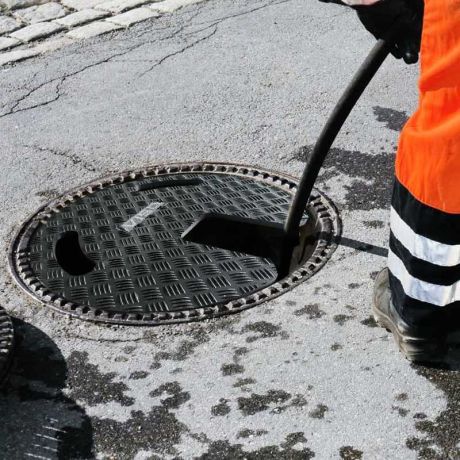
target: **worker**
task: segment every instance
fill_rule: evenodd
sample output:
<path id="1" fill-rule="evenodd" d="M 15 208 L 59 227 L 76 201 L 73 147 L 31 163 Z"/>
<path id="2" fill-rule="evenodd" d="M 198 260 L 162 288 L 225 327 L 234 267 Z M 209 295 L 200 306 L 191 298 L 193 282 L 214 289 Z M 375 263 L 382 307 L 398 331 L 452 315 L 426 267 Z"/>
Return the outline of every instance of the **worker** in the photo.
<path id="1" fill-rule="evenodd" d="M 388 267 L 378 274 L 374 290 L 373 313 L 379 324 L 391 331 L 400 349 L 409 360 L 419 362 L 442 362 L 450 345 L 455 339 L 455 332 L 460 329 L 460 32 L 460 0 L 409 0 L 344 0 L 356 10 L 363 25 L 377 38 L 384 38 L 392 28 L 398 25 L 400 31 L 391 53 L 409 64 L 416 63 L 420 51 L 421 70 L 419 84 L 419 107 L 402 130 L 397 153 L 390 221 L 390 235 Z"/>

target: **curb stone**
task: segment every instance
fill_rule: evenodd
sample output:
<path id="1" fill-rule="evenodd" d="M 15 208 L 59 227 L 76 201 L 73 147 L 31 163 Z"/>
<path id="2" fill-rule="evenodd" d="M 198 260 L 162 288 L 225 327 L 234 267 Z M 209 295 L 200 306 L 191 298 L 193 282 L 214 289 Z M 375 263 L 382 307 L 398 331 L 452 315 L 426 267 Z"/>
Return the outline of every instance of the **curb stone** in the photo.
<path id="1" fill-rule="evenodd" d="M 55 22 L 69 28 L 75 27 L 99 19 L 103 18 L 109 15 L 109 13 L 92 9 L 86 9 L 71 14 L 64 17 L 56 20 Z"/>
<path id="2" fill-rule="evenodd" d="M 19 45 L 21 42 L 18 40 L 14 38 L 6 37 L 0 37 L 0 51 L 6 50 L 15 46 Z"/>
<path id="3" fill-rule="evenodd" d="M 85 39 L 93 37 L 109 32 L 119 29 L 121 27 L 109 22 L 103 21 L 97 21 L 74 29 L 67 33 L 66 35 L 71 38 L 78 39 Z"/>
<path id="4" fill-rule="evenodd" d="M 112 22 L 121 26 L 128 27 L 135 23 L 154 17 L 159 17 L 160 15 L 159 13 L 147 8 L 141 7 L 136 9 L 117 15 L 107 19 L 108 22 Z"/>
<path id="5" fill-rule="evenodd" d="M 118 14 L 131 9 L 138 7 L 150 2 L 150 0 L 110 0 L 97 6 L 96 9 L 99 9 L 116 14 Z"/>
<path id="6" fill-rule="evenodd" d="M 8 33 L 13 31 L 21 27 L 21 23 L 17 21 L 14 18 L 7 16 L 0 15 L 0 35 Z"/>
<path id="7" fill-rule="evenodd" d="M 20 21 L 32 24 L 51 20 L 59 18 L 66 15 L 66 10 L 63 6 L 58 3 L 54 2 L 50 2 L 42 5 L 29 7 L 21 10 L 13 11 L 13 16 Z"/>
<path id="8" fill-rule="evenodd" d="M 23 49 L 21 50 L 17 50 L 4 53 L 0 53 L 0 66 L 11 63 L 21 61 L 25 59 L 39 55 L 40 51 L 37 49 Z"/>
<path id="9" fill-rule="evenodd" d="M 33 57 L 48 51 L 57 49 L 68 44 L 125 28 L 142 21 L 159 17 L 165 14 L 173 13 L 183 7 L 202 2 L 206 0 L 56 0 L 52 1 L 40 0 L 0 0 L 0 48 L 0 66 L 17 62 Z"/>
<path id="10" fill-rule="evenodd" d="M 36 23 L 18 30 L 10 34 L 10 38 L 14 38 L 26 43 L 30 41 L 45 37 L 46 37 L 62 30 L 63 28 L 62 26 L 56 23 L 50 22 L 44 22 L 42 23 Z"/>

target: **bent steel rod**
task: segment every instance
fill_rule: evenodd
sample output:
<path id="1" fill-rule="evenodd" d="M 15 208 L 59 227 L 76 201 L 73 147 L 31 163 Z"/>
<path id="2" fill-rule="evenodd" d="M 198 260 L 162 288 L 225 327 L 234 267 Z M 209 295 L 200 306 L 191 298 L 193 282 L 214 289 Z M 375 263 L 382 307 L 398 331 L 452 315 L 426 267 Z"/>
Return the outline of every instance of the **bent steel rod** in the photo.
<path id="1" fill-rule="evenodd" d="M 284 225 L 284 230 L 288 238 L 296 236 L 303 215 L 319 172 L 334 141 L 347 118 L 364 91 L 389 54 L 393 38 L 398 31 L 394 31 L 384 40 L 379 40 L 373 48 L 359 69 L 339 100 L 322 131 L 306 164 L 295 195 L 291 204 L 286 221 Z"/>

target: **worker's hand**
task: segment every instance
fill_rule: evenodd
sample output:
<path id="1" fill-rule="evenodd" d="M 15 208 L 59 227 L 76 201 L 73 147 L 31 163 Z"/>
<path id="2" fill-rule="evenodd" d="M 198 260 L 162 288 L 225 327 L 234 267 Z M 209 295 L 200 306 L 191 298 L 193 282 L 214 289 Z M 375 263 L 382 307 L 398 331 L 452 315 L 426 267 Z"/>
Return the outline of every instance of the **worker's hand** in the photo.
<path id="1" fill-rule="evenodd" d="M 370 5 L 352 6 L 357 12 L 359 18 L 367 30 L 374 35 L 377 39 L 384 38 L 395 25 L 399 23 L 400 32 L 391 51 L 396 58 L 403 58 L 407 64 L 412 64 L 417 62 L 420 49 L 424 5 L 423 0 L 379 0 L 378 2 Z M 354 3 L 349 0 L 345 3 Z"/>

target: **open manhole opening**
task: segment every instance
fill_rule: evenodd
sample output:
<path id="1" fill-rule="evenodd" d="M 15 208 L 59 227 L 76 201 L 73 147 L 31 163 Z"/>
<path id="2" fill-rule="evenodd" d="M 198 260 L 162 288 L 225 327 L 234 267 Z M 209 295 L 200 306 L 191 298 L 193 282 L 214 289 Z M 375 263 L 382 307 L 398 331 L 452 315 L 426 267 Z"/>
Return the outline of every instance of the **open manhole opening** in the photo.
<path id="1" fill-rule="evenodd" d="M 14 340 L 14 331 L 12 322 L 5 310 L 0 306 L 0 387 L 4 384 L 8 374 L 10 366 L 11 361 L 12 351 Z"/>
<path id="2" fill-rule="evenodd" d="M 326 263 L 334 250 L 341 228 L 335 207 L 325 195 L 315 189 L 302 220 L 314 226 L 317 237 L 305 249 L 302 261 L 286 278 L 277 281 L 277 269 L 269 258 L 183 240 L 182 234 L 205 213 L 216 212 L 278 224 L 284 223 L 297 183 L 295 178 L 250 167 L 230 164 L 197 163 L 157 166 L 112 176 L 71 191 L 46 205 L 25 223 L 12 244 L 10 261 L 14 277 L 28 293 L 51 308 L 84 319 L 114 323 L 151 324 L 197 320 L 240 311 L 277 296 L 313 275 Z"/>

